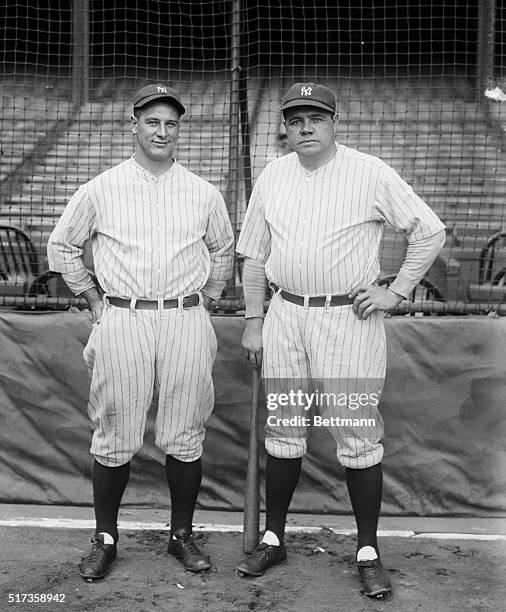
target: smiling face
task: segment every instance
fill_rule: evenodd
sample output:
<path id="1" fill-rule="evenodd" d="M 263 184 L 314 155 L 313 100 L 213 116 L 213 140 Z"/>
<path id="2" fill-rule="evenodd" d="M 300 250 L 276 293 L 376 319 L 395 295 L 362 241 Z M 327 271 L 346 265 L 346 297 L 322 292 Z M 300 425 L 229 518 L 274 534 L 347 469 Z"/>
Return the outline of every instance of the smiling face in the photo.
<path id="1" fill-rule="evenodd" d="M 287 109 L 284 113 L 285 126 L 288 141 L 291 147 L 297 154 L 302 164 L 312 167 L 316 167 L 330 158 L 335 149 L 335 117 L 329 112 L 308 105 Z"/>
<path id="2" fill-rule="evenodd" d="M 147 169 L 156 174 L 170 167 L 173 160 L 172 155 L 178 136 L 180 123 L 178 110 L 166 101 L 156 101 L 136 111 L 136 116 L 132 118 L 132 131 L 137 137 L 137 144 L 135 152 L 135 160 Z"/>

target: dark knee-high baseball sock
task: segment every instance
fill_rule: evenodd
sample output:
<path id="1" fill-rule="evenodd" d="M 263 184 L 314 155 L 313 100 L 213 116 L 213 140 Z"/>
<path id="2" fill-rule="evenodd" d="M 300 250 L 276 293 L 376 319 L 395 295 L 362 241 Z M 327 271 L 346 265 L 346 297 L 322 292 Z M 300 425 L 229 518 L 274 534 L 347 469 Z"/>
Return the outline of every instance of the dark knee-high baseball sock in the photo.
<path id="1" fill-rule="evenodd" d="M 106 467 L 95 460 L 93 468 L 93 488 L 94 504 L 96 523 L 96 533 L 109 533 L 116 543 L 118 539 L 117 519 L 122 497 L 128 481 L 130 472 L 130 462 L 118 467 Z"/>
<path id="2" fill-rule="evenodd" d="M 358 533 L 357 544 L 357 551 L 364 546 L 372 546 L 378 554 L 377 535 L 377 528 L 380 511 L 382 495 L 382 464 L 379 463 L 369 468 L 361 469 L 356 469 L 346 468 L 346 476 L 347 486 L 357 526 Z"/>
<path id="3" fill-rule="evenodd" d="M 291 500 L 300 476 L 302 462 L 302 458 L 288 459 L 280 459 L 267 454 L 266 467 L 266 531 L 272 531 L 282 543 L 284 537 L 284 533 L 287 514 Z"/>
<path id="4" fill-rule="evenodd" d="M 171 456 L 167 455 L 165 469 L 171 497 L 171 532 L 184 527 L 192 529 L 193 516 L 202 477 L 202 463 L 201 459 L 191 462 L 185 462 L 178 460 Z"/>

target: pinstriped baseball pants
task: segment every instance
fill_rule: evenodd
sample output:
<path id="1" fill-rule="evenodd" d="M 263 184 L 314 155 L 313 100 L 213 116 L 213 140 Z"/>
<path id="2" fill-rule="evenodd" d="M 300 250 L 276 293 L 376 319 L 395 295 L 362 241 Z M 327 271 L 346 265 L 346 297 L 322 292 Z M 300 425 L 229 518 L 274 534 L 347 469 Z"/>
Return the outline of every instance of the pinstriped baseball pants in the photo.
<path id="1" fill-rule="evenodd" d="M 155 387 L 158 391 L 159 399 L 155 425 L 155 443 L 162 451 L 182 461 L 195 461 L 201 456 L 206 423 L 212 412 L 214 401 L 212 367 L 216 357 L 217 341 L 209 314 L 202 304 L 179 312 L 177 308 L 158 310 L 133 310 L 106 304 L 100 323 L 94 325 L 83 353 L 83 357 L 91 374 L 91 386 L 87 412 L 95 427 L 90 451 L 99 463 L 111 467 L 125 465 L 142 446 L 148 411 L 151 405 Z"/>
<path id="2" fill-rule="evenodd" d="M 353 424 L 342 426 L 330 425 L 326 427 L 336 441 L 338 461 L 345 467 L 360 469 L 370 467 L 380 462 L 383 456 L 383 447 L 380 441 L 383 436 L 383 422 L 376 403 L 367 401 L 372 397 L 380 398 L 383 387 L 386 368 L 386 345 L 383 312 L 375 312 L 366 320 L 358 320 L 350 305 L 325 308 L 321 307 L 304 307 L 288 302 L 276 293 L 271 302 L 263 327 L 263 354 L 262 379 L 268 401 L 271 394 L 288 393 L 292 387 L 308 393 L 315 392 L 335 398 L 363 396 L 364 401 L 359 410 L 333 401 L 322 402 L 318 407 L 319 416 L 342 423 L 354 419 Z M 277 458 L 294 458 L 303 456 L 307 449 L 308 428 L 315 424 L 313 406 L 310 411 L 291 403 L 268 408 L 265 446 L 268 453 Z M 356 423 L 357 417 L 369 419 L 375 425 L 366 427 Z M 304 422 L 299 420 L 296 426 L 285 422 L 296 417 L 310 419 Z"/>

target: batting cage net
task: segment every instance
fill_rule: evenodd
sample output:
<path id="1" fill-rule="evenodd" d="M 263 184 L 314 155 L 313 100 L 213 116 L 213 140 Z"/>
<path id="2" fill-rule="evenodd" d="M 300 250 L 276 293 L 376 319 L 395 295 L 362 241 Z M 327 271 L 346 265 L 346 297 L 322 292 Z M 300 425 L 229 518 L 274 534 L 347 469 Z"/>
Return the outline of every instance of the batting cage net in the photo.
<path id="1" fill-rule="evenodd" d="M 441 217 L 447 226 L 447 244 L 408 302 L 401 304 L 398 313 L 503 313 L 506 275 L 506 154 L 503 147 L 506 124 L 506 82 L 503 78 L 505 7 L 495 0 L 373 0 L 349 1 L 283 0 L 279 2 L 134 0 L 104 2 L 96 0 L 3 0 L 0 220 L 0 302 L 4 307 L 49 308 L 83 307 L 84 301 L 72 297 L 59 275 L 49 272 L 45 247 L 54 224 L 78 186 L 133 154 L 130 120 L 133 93 L 145 83 L 163 81 L 178 90 L 186 107 L 177 148 L 177 160 L 222 190 L 235 231 L 239 231 L 253 183 L 266 162 L 289 152 L 279 110 L 282 94 L 293 82 L 317 80 L 337 93 L 339 117 L 337 141 L 383 159 L 394 167 Z M 381 252 L 381 283 L 390 283 L 406 253 L 405 237 L 386 227 Z M 228 283 L 219 306 L 222 312 L 239 312 L 242 308 L 241 261 L 237 258 L 233 277 Z M 91 250 L 85 245 L 85 263 L 93 273 Z"/>

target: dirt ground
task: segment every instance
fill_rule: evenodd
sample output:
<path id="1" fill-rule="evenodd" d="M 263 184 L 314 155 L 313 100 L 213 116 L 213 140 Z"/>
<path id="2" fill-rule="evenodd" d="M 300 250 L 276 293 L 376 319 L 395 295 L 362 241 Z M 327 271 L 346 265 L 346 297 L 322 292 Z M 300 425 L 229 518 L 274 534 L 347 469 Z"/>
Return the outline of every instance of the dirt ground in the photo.
<path id="1" fill-rule="evenodd" d="M 0 609 L 33 612 L 38 610 L 136 612 L 152 610 L 195 612 L 202 610 L 221 612 L 249 610 L 269 610 L 274 612 L 387 611 L 397 612 L 422 611 L 469 611 L 504 610 L 506 599 L 504 572 L 506 564 L 505 541 L 441 540 L 383 537 L 380 542 L 384 564 L 390 571 L 394 587 L 393 596 L 387 602 L 378 602 L 361 595 L 353 560 L 355 537 L 338 535 L 324 528 L 316 534 L 295 534 L 287 536 L 288 560 L 259 579 L 243 579 L 235 575 L 234 568 L 241 555 L 242 535 L 233 533 L 199 533 L 196 540 L 211 556 L 214 568 L 206 575 L 195 575 L 184 571 L 177 561 L 166 554 L 167 531 L 126 531 L 121 534 L 118 556 L 106 580 L 90 584 L 80 578 L 76 565 L 82 555 L 89 550 L 90 531 L 80 530 L 2 527 L 0 531 L 1 547 L 0 584 Z M 65 601 L 60 603 L 9 603 L 9 594 L 48 593 L 65 595 Z"/>

